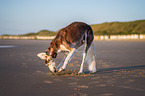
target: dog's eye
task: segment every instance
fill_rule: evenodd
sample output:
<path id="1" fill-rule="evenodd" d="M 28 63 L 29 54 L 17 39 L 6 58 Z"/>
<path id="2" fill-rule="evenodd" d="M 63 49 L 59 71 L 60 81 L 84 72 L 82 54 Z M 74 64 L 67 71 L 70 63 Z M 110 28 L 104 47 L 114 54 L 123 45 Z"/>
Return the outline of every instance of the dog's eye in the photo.
<path id="1" fill-rule="evenodd" d="M 49 53 L 50 52 L 46 51 L 46 55 L 49 55 Z"/>
<path id="2" fill-rule="evenodd" d="M 52 56 L 54 58 L 56 58 L 57 54 L 58 53 L 53 53 Z"/>

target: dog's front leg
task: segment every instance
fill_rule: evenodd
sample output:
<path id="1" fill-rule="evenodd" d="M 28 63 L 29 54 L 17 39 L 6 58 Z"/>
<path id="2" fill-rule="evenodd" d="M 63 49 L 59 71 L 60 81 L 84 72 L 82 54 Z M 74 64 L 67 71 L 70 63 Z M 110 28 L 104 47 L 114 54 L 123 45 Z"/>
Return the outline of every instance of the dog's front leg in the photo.
<path id="1" fill-rule="evenodd" d="M 76 52 L 76 48 L 73 48 L 69 53 L 66 58 L 63 65 L 59 70 L 58 72 L 60 72 L 66 69 L 67 64 L 68 64 L 75 53 Z"/>
<path id="2" fill-rule="evenodd" d="M 66 55 L 57 67 L 57 69 L 60 67 L 66 58 L 67 55 Z"/>

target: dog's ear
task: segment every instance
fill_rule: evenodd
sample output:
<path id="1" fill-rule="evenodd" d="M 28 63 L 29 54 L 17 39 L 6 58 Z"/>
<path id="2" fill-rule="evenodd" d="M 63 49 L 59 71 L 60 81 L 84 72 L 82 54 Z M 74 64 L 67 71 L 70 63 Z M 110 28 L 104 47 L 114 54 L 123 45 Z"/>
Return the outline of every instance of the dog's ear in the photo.
<path id="1" fill-rule="evenodd" d="M 36 55 L 42 59 L 42 60 L 46 60 L 47 58 L 47 57 L 46 53 L 40 53 Z"/>
<path id="2" fill-rule="evenodd" d="M 57 53 L 53 52 L 52 55 L 53 58 L 56 58 L 57 57 Z"/>

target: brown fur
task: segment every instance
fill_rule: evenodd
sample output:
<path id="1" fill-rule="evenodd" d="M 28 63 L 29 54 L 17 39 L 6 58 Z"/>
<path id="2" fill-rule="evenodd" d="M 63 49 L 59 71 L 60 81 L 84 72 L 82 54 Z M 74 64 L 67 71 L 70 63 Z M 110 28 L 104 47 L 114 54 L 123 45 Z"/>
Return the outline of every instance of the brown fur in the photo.
<path id="1" fill-rule="evenodd" d="M 50 46 L 47 50 L 47 54 L 53 56 L 51 57 L 56 58 L 57 55 L 57 51 L 61 48 L 60 47 L 61 44 L 65 45 L 66 48 L 70 50 L 72 49 L 70 48 L 76 48 L 80 47 L 83 43 L 84 45 L 85 33 L 86 31 L 87 35 L 87 49 L 89 48 L 94 38 L 92 28 L 88 25 L 84 23 L 80 22 L 76 22 L 72 23 L 66 27 L 60 30 L 57 34 L 55 38 L 55 40 L 54 38 L 50 44 Z"/>

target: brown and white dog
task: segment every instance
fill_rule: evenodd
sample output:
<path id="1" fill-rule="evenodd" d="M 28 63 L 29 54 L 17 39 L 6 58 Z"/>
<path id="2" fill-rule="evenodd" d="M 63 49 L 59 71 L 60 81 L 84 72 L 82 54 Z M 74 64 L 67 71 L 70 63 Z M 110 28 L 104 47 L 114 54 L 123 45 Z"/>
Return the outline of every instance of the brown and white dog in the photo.
<path id="1" fill-rule="evenodd" d="M 60 30 L 56 36 L 52 41 L 50 44 L 50 46 L 46 51 L 46 53 L 47 55 L 53 57 L 51 58 L 55 58 L 57 57 L 57 53 L 63 51 L 68 52 L 68 54 L 66 56 L 58 66 L 57 68 L 59 68 L 58 72 L 64 71 L 66 68 L 67 64 L 68 64 L 75 53 L 80 46 L 84 45 L 84 48 L 82 61 L 79 72 L 77 73 L 83 73 L 84 62 L 87 61 L 88 64 L 88 68 L 90 72 L 96 72 L 96 64 L 95 49 L 93 44 L 93 40 L 94 38 L 92 28 L 88 25 L 84 23 L 80 22 L 75 22 Z M 50 69 L 52 72 L 56 72 L 56 67 L 54 67 Z M 91 49 L 90 52 L 88 52 L 89 48 Z M 62 62 L 64 62 L 62 66 L 61 67 Z M 91 47 L 93 48 L 90 48 Z"/>

